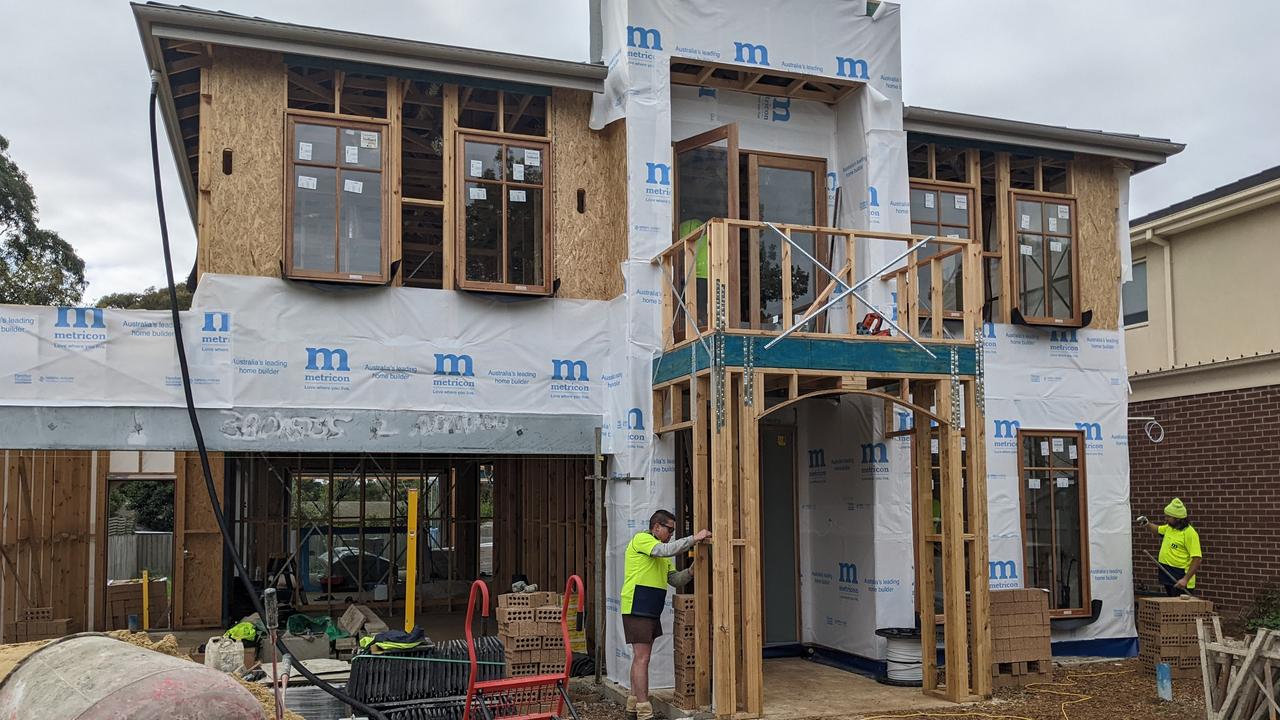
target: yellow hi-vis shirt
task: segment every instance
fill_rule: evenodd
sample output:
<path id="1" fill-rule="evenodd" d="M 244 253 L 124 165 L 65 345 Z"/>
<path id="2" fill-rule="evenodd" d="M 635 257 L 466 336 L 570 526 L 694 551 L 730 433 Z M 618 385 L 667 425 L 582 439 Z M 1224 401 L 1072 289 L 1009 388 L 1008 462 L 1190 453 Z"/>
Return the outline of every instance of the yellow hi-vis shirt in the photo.
<path id="1" fill-rule="evenodd" d="M 650 553 L 659 543 L 658 539 L 647 530 L 636 534 L 627 545 L 624 561 L 624 581 L 621 593 L 621 614 L 655 618 L 660 617 L 664 607 L 669 573 L 675 571 L 674 559 L 667 557 L 653 557 Z"/>
<path id="2" fill-rule="evenodd" d="M 1203 557 L 1197 531 L 1190 524 L 1180 530 L 1167 525 L 1160 525 L 1157 530 L 1163 537 L 1162 543 L 1158 559 L 1160 563 L 1183 569 L 1189 568 L 1192 558 Z M 1187 589 L 1195 589 L 1195 577 L 1188 578 Z"/>

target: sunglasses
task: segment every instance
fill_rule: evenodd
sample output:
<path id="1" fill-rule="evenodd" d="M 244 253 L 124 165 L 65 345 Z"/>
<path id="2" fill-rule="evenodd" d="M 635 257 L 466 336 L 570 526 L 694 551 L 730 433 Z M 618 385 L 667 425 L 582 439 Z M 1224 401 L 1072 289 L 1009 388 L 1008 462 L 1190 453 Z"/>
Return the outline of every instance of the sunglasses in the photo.
<path id="1" fill-rule="evenodd" d="M 667 525 L 659 525 L 670 533 L 674 533 L 676 529 L 676 525 Z"/>

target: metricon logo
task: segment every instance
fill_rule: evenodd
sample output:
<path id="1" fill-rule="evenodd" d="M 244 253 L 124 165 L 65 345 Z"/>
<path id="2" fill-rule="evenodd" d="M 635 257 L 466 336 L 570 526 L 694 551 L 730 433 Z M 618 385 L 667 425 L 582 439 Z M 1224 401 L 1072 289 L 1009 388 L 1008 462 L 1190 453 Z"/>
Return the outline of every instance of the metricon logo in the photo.
<path id="1" fill-rule="evenodd" d="M 661 37 L 661 33 L 655 29 L 638 26 L 627 26 L 627 47 L 638 48 L 662 51 Z"/>
<path id="2" fill-rule="evenodd" d="M 86 328 L 105 329 L 104 314 L 102 309 L 98 308 L 68 307 L 59 307 L 54 327 L 65 327 Z M 70 319 L 74 313 L 74 322 Z"/>
<path id="3" fill-rule="evenodd" d="M 734 41 L 735 55 L 735 61 L 748 64 L 769 66 L 769 61 L 768 49 L 764 44 L 756 44 Z"/>
<path id="4" fill-rule="evenodd" d="M 845 77 L 865 80 L 869 79 L 869 67 L 867 61 L 863 59 L 836 56 L 837 77 Z"/>

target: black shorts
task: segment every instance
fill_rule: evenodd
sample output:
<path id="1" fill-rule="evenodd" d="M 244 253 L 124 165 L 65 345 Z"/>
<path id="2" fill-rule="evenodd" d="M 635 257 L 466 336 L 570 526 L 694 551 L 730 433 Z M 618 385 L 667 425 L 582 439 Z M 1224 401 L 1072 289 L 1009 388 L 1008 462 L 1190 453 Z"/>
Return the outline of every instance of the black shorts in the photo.
<path id="1" fill-rule="evenodd" d="M 663 632 L 660 619 L 627 614 L 623 614 L 622 618 L 625 642 L 629 644 L 652 644 L 656 638 L 662 636 Z"/>

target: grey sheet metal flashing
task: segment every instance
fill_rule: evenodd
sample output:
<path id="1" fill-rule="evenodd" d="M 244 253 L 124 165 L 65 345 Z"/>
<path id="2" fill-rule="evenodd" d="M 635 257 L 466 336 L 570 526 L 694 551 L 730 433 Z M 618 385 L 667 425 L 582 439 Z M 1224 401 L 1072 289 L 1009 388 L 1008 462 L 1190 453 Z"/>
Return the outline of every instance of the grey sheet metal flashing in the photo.
<path id="1" fill-rule="evenodd" d="M 140 24 L 146 23 L 154 36 L 180 40 L 213 43 L 393 66 L 598 92 L 602 92 L 607 69 L 600 65 L 380 36 L 369 34 L 299 25 L 225 13 L 152 3 L 136 4 L 132 7 Z"/>
<path id="2" fill-rule="evenodd" d="M 216 451 L 318 452 L 393 452 L 475 454 L 592 454 L 595 449 L 595 429 L 602 424 L 599 415 L 561 414 L 347 410 L 278 408 L 198 409 L 207 448 Z M 165 407 L 36 407 L 0 406 L 0 435 L 6 447 L 32 449 L 125 450 L 194 450 L 195 446 L 185 409 Z"/>
<path id="3" fill-rule="evenodd" d="M 918 107 L 905 107 L 904 112 L 904 131 L 997 143 L 1099 155 L 1134 161 L 1139 171 L 1164 163 L 1167 158 L 1182 151 L 1186 145 L 1169 140 L 1095 130 L 1078 129 Z"/>

